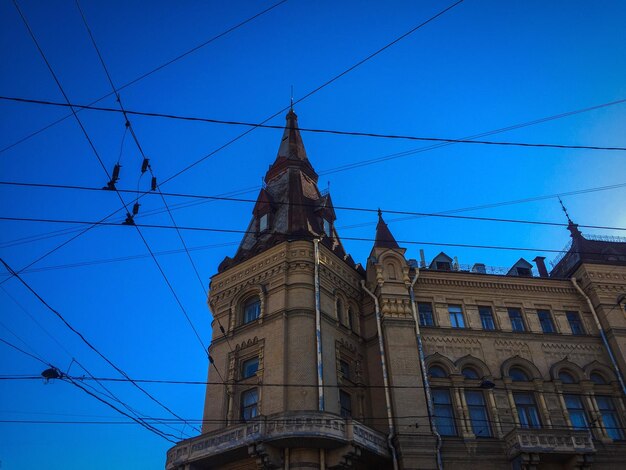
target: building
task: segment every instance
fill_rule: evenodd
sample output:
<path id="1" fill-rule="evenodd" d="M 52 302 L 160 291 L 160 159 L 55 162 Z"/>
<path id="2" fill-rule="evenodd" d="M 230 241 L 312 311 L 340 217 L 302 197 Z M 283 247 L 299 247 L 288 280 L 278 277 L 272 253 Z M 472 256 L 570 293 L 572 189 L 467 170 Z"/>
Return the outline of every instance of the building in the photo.
<path id="1" fill-rule="evenodd" d="M 573 222 L 569 223 L 571 245 L 549 274 L 541 256 L 534 259 L 539 274 L 533 274 L 533 265 L 521 258 L 509 271 L 496 272 L 480 264 L 465 268 L 443 252 L 429 263 L 407 259 L 380 214 L 373 246 L 365 267 L 357 264 L 345 251 L 334 227 L 336 217 L 330 195 L 317 189 L 317 176 L 306 154 L 294 112 L 290 110 L 276 160 L 268 170 L 247 231 L 235 255 L 224 259 L 212 279 L 208 304 L 214 318 L 211 354 L 215 368 L 210 368 L 202 435 L 180 442 L 167 453 L 167 470 L 284 468 L 425 469 L 445 468 L 584 469 L 622 469 L 626 460 L 626 412 L 622 379 L 626 366 L 626 241 L 585 238 Z"/>

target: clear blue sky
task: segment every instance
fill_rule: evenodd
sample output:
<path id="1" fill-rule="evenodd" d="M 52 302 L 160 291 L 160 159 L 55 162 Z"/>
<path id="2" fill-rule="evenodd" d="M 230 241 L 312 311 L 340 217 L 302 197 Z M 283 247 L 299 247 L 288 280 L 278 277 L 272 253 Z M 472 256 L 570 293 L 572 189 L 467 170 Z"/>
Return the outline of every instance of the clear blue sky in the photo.
<path id="1" fill-rule="evenodd" d="M 357 131 L 459 138 L 626 97 L 626 5 L 623 1 L 569 2 L 469 0 L 296 106 L 301 126 Z M 131 109 L 259 122 L 289 104 L 291 85 L 297 99 L 450 4 L 446 2 L 288 1 L 265 15 L 122 91 L 122 100 Z M 335 205 L 433 212 L 625 183 L 626 167 L 624 152 L 452 145 L 342 172 L 324 173 L 340 166 L 424 147 L 414 142 L 304 133 L 305 146 L 324 188 L 329 184 Z M 23 278 L 114 362 L 135 378 L 206 380 L 207 359 L 133 227 L 98 227 L 42 261 Z M 83 8 L 116 85 L 131 80 L 275 3 L 265 1 L 201 2 L 82 1 Z M 121 465 L 138 469 L 162 469 L 168 442 L 133 424 L 0 424 L 0 459 L 3 469 L 106 469 Z M 73 2 L 20 1 L 21 7 L 72 102 L 88 103 L 111 91 Z M 0 154 L 0 180 L 102 187 L 107 181 L 74 119 L 69 119 Z M 14 278 L 0 289 L 0 336 L 66 370 L 74 356 L 96 376 L 117 377 L 117 373 L 91 352 Z M 282 131 L 259 129 L 162 187 L 166 191 L 214 195 L 247 189 L 252 198 L 276 153 Z M 536 247 L 524 257 L 531 259 L 546 249 L 560 249 L 568 240 L 566 229 L 420 218 L 389 223 L 399 240 Z M 134 117 L 132 123 L 158 177 L 163 180 L 238 135 L 244 128 Z M 125 420 L 68 383 L 0 380 L 0 420 Z M 62 101 L 61 95 L 10 1 L 0 3 L 1 95 Z M 97 220 L 121 206 L 114 194 L 1 186 L 1 216 Z M 496 135 L 490 139 L 626 147 L 626 103 Z M 49 234 L 76 226 L 1 221 L 0 255 L 18 270 L 72 235 Z M 158 255 L 165 271 L 204 341 L 209 342 L 211 318 L 203 291 L 184 253 Z M 626 227 L 626 187 L 562 198 L 579 224 Z M 0 101 L 0 145 L 1 149 L 66 114 L 64 109 Z M 251 204 L 216 202 L 175 207 L 177 224 L 245 230 L 251 215 Z M 239 236 L 224 233 L 184 232 L 205 286 L 223 258 L 234 253 Z M 88 111 L 79 113 L 107 167 L 112 168 L 119 155 L 124 126 L 121 116 Z M 182 417 L 201 419 L 204 397 L 203 386 L 149 384 L 145 387 Z M 557 200 L 553 199 L 472 211 L 470 215 L 564 221 Z M 464 264 L 513 265 L 521 252 L 452 248 L 445 250 Z M 38 374 L 44 366 L 0 343 L 0 375 Z M 338 211 L 339 235 L 372 238 L 376 215 Z M 120 188 L 148 188 L 146 177 L 138 181 L 140 157 L 130 138 L 122 151 Z M 127 384 L 112 384 L 111 389 L 137 410 L 154 417 L 171 417 Z M 144 229 L 153 251 L 180 250 L 180 241 L 172 231 Z M 170 224 L 158 197 L 143 199 L 141 223 Z M 343 244 L 358 262 L 365 263 L 371 244 L 348 240 Z M 424 245 L 428 260 L 442 249 Z M 419 246 L 409 246 L 408 257 L 419 257 Z M 114 261 L 69 267 L 63 265 L 103 260 Z M 74 363 L 69 373 L 84 374 Z M 283 115 L 269 123 L 283 125 Z M 101 104 L 116 106 L 110 97 Z M 172 205 L 191 201 L 170 199 Z"/>

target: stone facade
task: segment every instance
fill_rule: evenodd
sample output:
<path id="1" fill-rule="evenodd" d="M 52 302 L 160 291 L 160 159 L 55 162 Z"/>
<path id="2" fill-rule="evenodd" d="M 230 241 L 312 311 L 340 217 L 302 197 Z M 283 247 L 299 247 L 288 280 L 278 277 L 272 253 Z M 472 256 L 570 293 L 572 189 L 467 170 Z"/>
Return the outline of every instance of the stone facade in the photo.
<path id="1" fill-rule="evenodd" d="M 541 258 L 537 264 L 542 276 L 533 276 L 523 259 L 504 275 L 486 274 L 483 269 L 463 270 L 443 253 L 428 267 L 407 259 L 380 215 L 375 242 L 364 269 L 345 253 L 333 224 L 335 218 L 330 196 L 319 193 L 316 175 L 307 158 L 294 114 L 290 112 L 276 162 L 269 170 L 247 234 L 235 256 L 224 261 L 212 279 L 208 305 L 214 318 L 210 353 L 215 365 L 209 371 L 202 435 L 180 442 L 168 452 L 166 469 L 348 468 L 363 469 L 509 468 L 518 469 L 619 469 L 626 460 L 624 389 L 619 377 L 626 368 L 626 312 L 623 305 L 626 288 L 626 243 L 619 241 L 594 242 L 594 259 L 585 259 L 584 238 L 571 221 L 572 247 L 548 277 Z M 601 335 L 605 335 L 615 361 L 611 359 Z"/>

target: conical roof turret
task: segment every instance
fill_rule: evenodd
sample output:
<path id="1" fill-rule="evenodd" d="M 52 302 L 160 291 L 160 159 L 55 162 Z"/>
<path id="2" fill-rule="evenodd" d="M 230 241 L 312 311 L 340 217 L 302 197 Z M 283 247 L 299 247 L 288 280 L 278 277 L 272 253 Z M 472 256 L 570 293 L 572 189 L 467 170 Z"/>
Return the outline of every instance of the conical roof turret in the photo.
<path id="1" fill-rule="evenodd" d="M 394 237 L 390 231 L 382 216 L 382 212 L 379 208 L 378 213 L 378 223 L 376 229 L 376 235 L 375 239 L 374 248 L 381 248 L 398 249 L 400 248 Z"/>

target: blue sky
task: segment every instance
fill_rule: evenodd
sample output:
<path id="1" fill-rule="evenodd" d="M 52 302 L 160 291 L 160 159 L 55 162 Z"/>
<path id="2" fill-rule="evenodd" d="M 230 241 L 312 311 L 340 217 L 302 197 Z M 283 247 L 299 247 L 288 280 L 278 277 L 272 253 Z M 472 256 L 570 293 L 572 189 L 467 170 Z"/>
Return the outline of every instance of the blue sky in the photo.
<path id="1" fill-rule="evenodd" d="M 622 2 L 505 2 L 469 0 L 295 106 L 302 127 L 438 137 L 459 138 L 566 112 L 626 98 L 626 5 Z M 445 7 L 449 2 L 343 2 L 290 0 L 248 24 L 121 91 L 127 109 L 259 122 L 288 105 L 292 85 L 296 100 Z M 416 142 L 303 133 L 307 154 L 320 176 L 319 187 L 330 187 L 335 205 L 434 212 L 626 183 L 624 152 L 451 145 L 341 172 L 331 171 L 341 166 L 426 147 Z M 134 378 L 206 380 L 207 360 L 174 299 L 133 227 L 97 227 L 34 266 L 23 278 L 104 353 Z M 97 2 L 84 0 L 81 4 L 116 86 L 124 84 L 275 3 L 266 1 L 206 2 Z M 134 424 L 0 424 L 0 460 L 4 469 L 46 468 L 50 469 L 109 468 L 122 462 L 136 469 L 162 468 L 169 443 Z M 510 267 L 522 255 L 529 259 L 564 246 L 569 237 L 563 228 L 422 218 L 389 223 L 396 239 L 538 248 L 533 252 L 449 248 L 446 252 L 463 263 Z M 72 102 L 85 104 L 111 92 L 74 2 L 21 1 L 20 6 Z M 69 119 L 0 154 L 0 180 L 102 187 L 107 180 L 74 119 Z M 66 371 L 73 357 L 99 377 L 117 377 L 116 372 L 89 350 L 14 278 L 0 289 L 0 336 Z M 247 190 L 243 197 L 255 197 L 263 175 L 275 157 L 282 131 L 259 129 L 163 186 L 164 191 L 211 195 Z M 245 128 L 134 116 L 132 124 L 159 180 L 165 179 L 240 134 Z M 0 420 L 125 420 L 68 383 L 0 380 Z M 3 60 L 0 95 L 64 101 L 11 2 L 0 3 L 0 44 Z M 98 220 L 121 206 L 114 194 L 0 186 L 1 216 L 85 220 Z M 625 146 L 626 103 L 495 135 L 489 139 L 583 145 Z M 69 238 L 74 225 L 1 221 L 0 256 L 17 270 Z M 184 253 L 158 255 L 163 268 L 205 342 L 211 338 L 211 320 L 204 293 Z M 215 202 L 189 205 L 190 200 L 168 199 L 178 225 L 246 230 L 253 206 L 245 203 Z M 580 224 L 626 227 L 626 187 L 563 197 L 572 217 Z M 2 149 L 66 114 L 65 109 L 0 101 L 0 145 Z M 206 288 L 221 259 L 234 253 L 239 236 L 227 233 L 183 232 Z M 85 111 L 79 115 L 109 171 L 119 155 L 125 123 L 119 115 Z M 186 419 L 201 419 L 204 396 L 203 386 L 147 384 L 145 388 Z M 470 215 L 563 222 L 564 218 L 555 197 L 534 202 L 466 212 Z M 140 155 L 128 137 L 121 152 L 121 189 L 148 189 L 146 176 L 139 180 Z M 373 237 L 376 215 L 338 210 L 337 228 L 343 237 Z M 38 374 L 44 366 L 0 343 L 0 375 Z M 111 390 L 147 416 L 169 416 L 128 384 L 111 384 Z M 173 231 L 143 229 L 154 252 L 180 250 L 181 244 Z M 158 197 L 142 199 L 141 223 L 171 224 Z M 372 244 L 347 240 L 343 244 L 356 261 L 364 263 Z M 423 246 L 429 260 L 442 248 Z M 420 246 L 411 245 L 406 256 L 418 258 Z M 84 374 L 74 363 L 69 373 Z M 176 424 L 177 434 L 192 431 Z M 283 115 L 269 123 L 283 125 Z M 621 231 L 586 232 L 619 235 Z M 115 107 L 110 97 L 100 104 Z"/>

